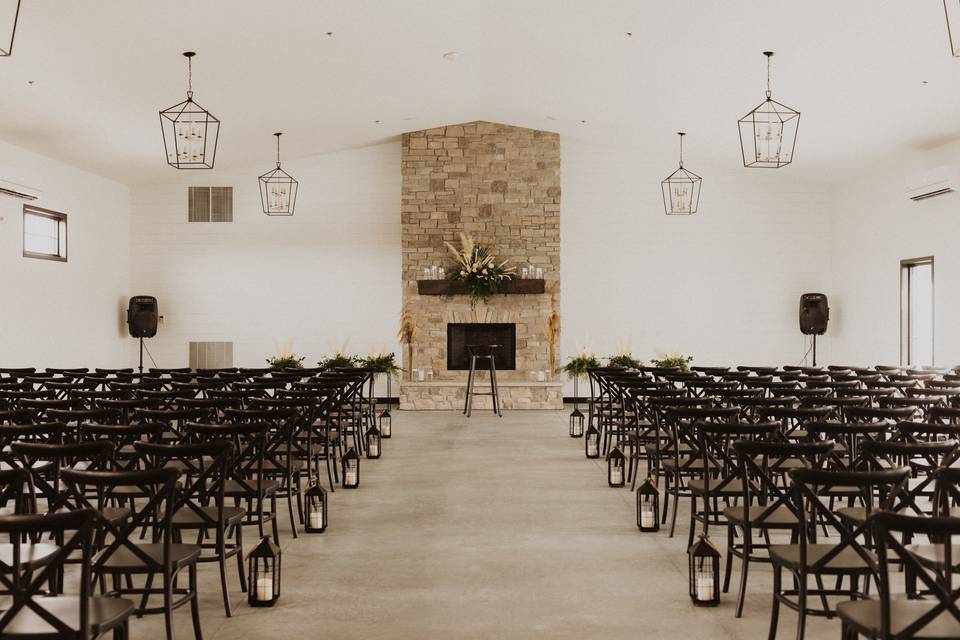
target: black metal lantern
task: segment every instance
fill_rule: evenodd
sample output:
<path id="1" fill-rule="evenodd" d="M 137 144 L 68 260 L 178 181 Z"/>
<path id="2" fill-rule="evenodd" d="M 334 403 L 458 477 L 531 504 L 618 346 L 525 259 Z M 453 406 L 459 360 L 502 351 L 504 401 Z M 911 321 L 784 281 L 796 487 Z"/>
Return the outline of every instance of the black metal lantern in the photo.
<path id="1" fill-rule="evenodd" d="M 600 431 L 592 424 L 590 424 L 585 433 L 585 454 L 588 459 L 594 459 L 599 457 L 600 451 Z"/>
<path id="2" fill-rule="evenodd" d="M 765 51 L 768 70 L 766 100 L 738 121 L 744 167 L 778 168 L 792 163 L 800 116 L 799 112 L 773 100 L 770 85 L 770 67 L 773 51 Z"/>
<path id="3" fill-rule="evenodd" d="M 387 407 L 379 414 L 378 421 L 381 438 L 390 438 L 392 434 L 392 418 L 389 407 Z"/>
<path id="4" fill-rule="evenodd" d="M 677 132 L 680 139 L 680 153 L 679 168 L 661 182 L 665 211 L 666 215 L 691 215 L 697 212 L 702 181 L 701 177 L 685 169 L 683 165 L 683 140 L 684 132 Z"/>
<path id="5" fill-rule="evenodd" d="M 584 424 L 585 416 L 577 407 L 571 413 L 569 419 L 569 436 L 575 438 L 583 437 L 584 433 Z"/>
<path id="6" fill-rule="evenodd" d="M 369 459 L 378 459 L 381 455 L 381 433 L 376 425 L 372 425 L 365 434 L 366 446 L 366 457 Z"/>
<path id="7" fill-rule="evenodd" d="M 167 164 L 178 169 L 213 169 L 219 132 L 220 121 L 193 100 L 192 81 L 192 59 L 196 54 L 192 52 L 183 52 L 188 62 L 188 88 L 186 100 L 159 112 L 164 142 Z"/>
<path id="8" fill-rule="evenodd" d="M 12 50 L 20 8 L 21 0 L 7 0 L 0 3 L 0 58 L 12 55 Z"/>
<path id="9" fill-rule="evenodd" d="M 636 493 L 637 525 L 641 532 L 655 532 L 659 530 L 660 513 L 659 500 L 659 492 L 655 480 L 652 476 L 648 476 L 646 480 L 638 487 Z"/>
<path id="10" fill-rule="evenodd" d="M 569 422 L 569 433 L 570 437 L 582 437 L 584 432 L 584 415 L 579 409 L 579 400 L 578 385 L 579 375 L 573 375 L 574 391 L 574 400 L 575 406 L 570 415 Z M 587 457 L 597 457 L 588 455 Z"/>
<path id="11" fill-rule="evenodd" d="M 269 216 L 293 216 L 298 188 L 298 181 L 281 168 L 280 157 L 280 138 L 281 132 L 274 133 L 277 143 L 277 155 L 276 168 L 260 176 L 259 183 L 263 212 Z"/>
<path id="12" fill-rule="evenodd" d="M 352 446 L 343 456 L 341 460 L 342 466 L 342 488 L 356 488 L 359 486 L 360 474 L 360 457 L 355 449 Z"/>
<path id="13" fill-rule="evenodd" d="M 698 606 L 718 606 L 720 599 L 720 553 L 706 535 L 702 535 L 688 550 L 689 564 L 689 594 L 694 604 Z"/>
<path id="14" fill-rule="evenodd" d="M 951 54 L 956 57 L 960 57 L 960 0 L 944 0 L 944 4 Z"/>
<path id="15" fill-rule="evenodd" d="M 280 595 L 281 561 L 281 549 L 267 536 L 263 536 L 248 555 L 248 602 L 251 607 L 271 607 L 276 603 Z"/>
<path id="16" fill-rule="evenodd" d="M 608 477 L 608 483 L 610 487 L 623 487 L 625 484 L 625 464 L 626 460 L 625 456 L 619 447 L 615 446 L 607 453 Z"/>
<path id="17" fill-rule="evenodd" d="M 319 482 L 316 482 L 304 492 L 304 517 L 305 529 L 307 533 L 321 533 L 325 531 L 328 521 L 328 508 L 327 493 L 325 489 L 321 486 Z"/>

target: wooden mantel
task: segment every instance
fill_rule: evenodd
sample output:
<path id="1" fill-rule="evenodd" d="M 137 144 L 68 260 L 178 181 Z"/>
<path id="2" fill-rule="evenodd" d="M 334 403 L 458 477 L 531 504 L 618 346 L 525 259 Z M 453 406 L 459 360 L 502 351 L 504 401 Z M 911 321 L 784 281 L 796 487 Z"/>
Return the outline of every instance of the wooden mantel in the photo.
<path id="1" fill-rule="evenodd" d="M 449 280 L 417 280 L 417 287 L 419 295 L 467 295 L 469 291 L 465 283 Z M 545 294 L 545 279 L 514 279 L 508 281 L 500 287 L 498 294 Z"/>

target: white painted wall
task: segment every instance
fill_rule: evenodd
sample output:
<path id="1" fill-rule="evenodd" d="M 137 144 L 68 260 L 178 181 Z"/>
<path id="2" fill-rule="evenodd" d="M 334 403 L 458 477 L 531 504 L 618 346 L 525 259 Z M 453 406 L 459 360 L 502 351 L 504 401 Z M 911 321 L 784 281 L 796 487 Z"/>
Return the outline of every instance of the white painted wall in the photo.
<path id="1" fill-rule="evenodd" d="M 676 167 L 667 159 L 649 157 L 642 148 L 598 146 L 564 137 L 562 144 L 561 276 L 564 361 L 588 339 L 597 355 L 611 355 L 621 340 L 631 342 L 634 355 L 645 361 L 667 351 L 693 355 L 697 364 L 788 364 L 801 362 L 808 344 L 798 330 L 798 302 L 803 291 L 834 292 L 828 234 L 833 209 L 828 187 L 799 180 L 794 166 L 778 170 L 745 169 L 735 164 L 719 166 L 689 166 L 704 178 L 699 210 L 694 216 L 665 216 L 659 182 Z M 818 340 L 818 362 L 828 360 L 833 332 Z"/>
<path id="2" fill-rule="evenodd" d="M 821 186 L 799 182 L 790 171 L 749 171 L 738 167 L 707 170 L 700 213 L 690 218 L 663 216 L 658 183 L 672 167 L 650 162 L 641 148 L 600 146 L 562 140 L 562 355 L 571 355 L 588 334 L 595 352 L 606 356 L 615 350 L 619 339 L 630 340 L 636 356 L 646 359 L 671 350 L 694 354 L 698 363 L 800 363 L 807 345 L 797 328 L 797 300 L 805 290 L 830 293 L 829 197 Z M 261 214 L 256 181 L 260 166 L 241 172 L 175 175 L 176 182 L 133 188 L 133 280 L 136 293 L 157 295 L 165 321 L 158 337 L 147 343 L 160 366 L 185 365 L 189 340 L 234 340 L 237 365 L 258 367 L 274 350 L 274 341 L 294 340 L 294 349 L 311 363 L 349 338 L 349 351 L 365 353 L 375 343 L 400 352 L 395 337 L 400 307 L 400 201 L 399 142 L 288 162 L 286 168 L 302 182 L 295 217 L 271 219 Z M 187 184 L 234 185 L 234 223 L 186 223 Z M 821 359 L 829 354 L 830 336 L 821 340 Z"/>
<path id="3" fill-rule="evenodd" d="M 400 353 L 396 340 L 401 294 L 400 195 L 400 141 L 285 162 L 283 167 L 301 182 L 294 217 L 265 217 L 260 206 L 257 176 L 272 167 L 269 155 L 262 165 L 241 171 L 170 172 L 170 182 L 133 188 L 133 283 L 137 294 L 156 295 L 163 320 L 158 336 L 146 344 L 160 367 L 186 366 L 189 341 L 233 341 L 236 366 L 260 366 L 276 352 L 276 345 L 292 340 L 294 353 L 305 356 L 308 367 L 349 339 L 348 352 L 366 354 L 374 344 Z M 234 223 L 187 223 L 187 189 L 188 185 L 234 186 Z"/>
<path id="4" fill-rule="evenodd" d="M 939 147 L 902 154 L 884 165 L 870 168 L 870 172 L 858 180 L 842 185 L 837 191 L 837 202 L 833 208 L 836 297 L 832 305 L 833 356 L 837 361 L 868 364 L 896 364 L 900 362 L 900 260 L 933 255 L 935 259 L 935 363 L 951 367 L 960 364 L 960 337 L 956 329 L 960 322 L 960 194 L 955 193 L 917 203 L 908 200 L 905 189 L 923 182 L 924 177 L 937 175 L 936 167 L 944 167 L 960 182 L 960 143 L 954 142 Z"/>
<path id="5" fill-rule="evenodd" d="M 0 366 L 113 367 L 129 365 L 131 339 L 127 337 L 124 321 L 130 279 L 129 192 L 126 186 L 0 141 L 0 177 L 42 189 L 42 198 L 32 203 L 36 206 L 66 213 L 68 217 L 68 263 L 22 258 L 22 215 L 23 201 L 0 195 Z"/>

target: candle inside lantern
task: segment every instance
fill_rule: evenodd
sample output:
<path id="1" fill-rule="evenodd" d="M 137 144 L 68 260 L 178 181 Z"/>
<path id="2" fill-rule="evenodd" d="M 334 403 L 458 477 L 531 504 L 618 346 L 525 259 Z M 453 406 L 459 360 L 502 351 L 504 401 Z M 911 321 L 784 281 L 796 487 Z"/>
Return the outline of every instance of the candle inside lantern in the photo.
<path id="1" fill-rule="evenodd" d="M 614 484 L 619 484 L 623 482 L 623 468 L 618 465 L 611 468 L 611 482 Z"/>
<path id="2" fill-rule="evenodd" d="M 356 484 L 357 482 L 358 467 L 355 460 L 351 460 L 348 465 L 345 471 L 345 480 L 348 485 Z"/>
<path id="3" fill-rule="evenodd" d="M 272 577 L 262 577 L 257 579 L 256 590 L 256 596 L 259 601 L 270 601 L 273 597 L 273 581 Z"/>
<path id="4" fill-rule="evenodd" d="M 323 513 L 320 511 L 315 511 L 310 513 L 310 518 L 309 527 L 316 529 L 322 529 L 324 525 L 323 520 Z"/>
<path id="5" fill-rule="evenodd" d="M 714 599 L 714 578 L 712 570 L 705 566 L 697 569 L 695 586 L 697 599 L 703 601 L 710 601 Z"/>
<path id="6" fill-rule="evenodd" d="M 654 527 L 655 521 L 652 503 L 646 503 L 641 506 L 640 518 L 641 526 L 644 528 Z"/>
<path id="7" fill-rule="evenodd" d="M 368 449 L 371 456 L 375 456 L 379 455 L 379 444 L 376 439 L 371 439 L 368 445 Z"/>
<path id="8" fill-rule="evenodd" d="M 588 452 L 592 455 L 598 454 L 598 438 L 595 434 L 588 437 Z"/>

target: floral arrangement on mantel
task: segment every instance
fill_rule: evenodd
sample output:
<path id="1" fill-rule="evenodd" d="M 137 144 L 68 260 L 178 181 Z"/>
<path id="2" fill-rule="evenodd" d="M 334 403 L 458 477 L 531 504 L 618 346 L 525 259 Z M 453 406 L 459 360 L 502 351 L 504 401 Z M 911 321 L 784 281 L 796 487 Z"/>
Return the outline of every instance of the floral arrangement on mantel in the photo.
<path id="1" fill-rule="evenodd" d="M 292 352 L 292 347 L 293 341 L 291 339 L 282 344 L 278 344 L 275 340 L 273 345 L 279 354 L 265 360 L 272 370 L 294 369 L 302 369 L 305 357 L 298 356 Z"/>
<path id="2" fill-rule="evenodd" d="M 507 265 L 508 260 L 497 263 L 490 247 L 478 243 L 468 234 L 460 233 L 461 245 L 459 249 L 448 242 L 444 242 L 454 259 L 454 264 L 450 274 L 451 280 L 465 283 L 471 296 L 471 308 L 479 301 L 486 303 L 490 296 L 496 294 L 503 283 L 512 279 L 515 273 L 514 267 Z"/>

